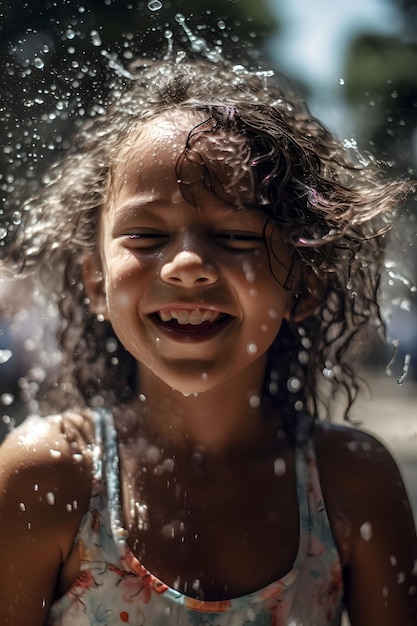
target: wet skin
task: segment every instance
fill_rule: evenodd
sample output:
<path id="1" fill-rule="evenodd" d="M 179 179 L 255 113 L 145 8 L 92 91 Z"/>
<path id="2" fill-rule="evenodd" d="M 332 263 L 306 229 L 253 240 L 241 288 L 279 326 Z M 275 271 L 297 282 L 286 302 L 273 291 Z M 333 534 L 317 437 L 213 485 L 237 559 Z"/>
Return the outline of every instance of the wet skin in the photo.
<path id="1" fill-rule="evenodd" d="M 131 548 L 153 573 L 170 585 L 191 593 L 197 579 L 205 599 L 220 599 L 252 592 L 281 577 L 290 570 L 299 544 L 293 450 L 282 435 L 279 410 L 267 420 L 257 399 L 261 394 L 267 352 L 291 308 L 291 296 L 282 288 L 290 265 L 288 252 L 278 232 L 269 230 L 278 262 L 263 243 L 265 219 L 259 212 L 242 212 L 212 195 L 200 185 L 192 185 L 196 207 L 183 198 L 175 174 L 175 164 L 191 128 L 200 120 L 195 116 L 175 113 L 151 121 L 127 139 L 112 175 L 112 189 L 101 217 L 99 254 L 85 259 L 84 277 L 93 310 L 110 320 L 119 339 L 137 360 L 139 391 L 144 395 L 127 406 L 113 407 L 118 432 L 124 521 Z M 70 587 L 80 572 L 79 547 L 73 544 L 91 493 L 91 444 L 94 437 L 90 413 L 40 420 L 37 425 L 26 424 L 12 433 L 0 450 L 0 553 L 3 559 L 0 574 L 0 622 L 17 626 L 43 626 L 50 604 Z M 346 601 L 353 626 L 412 624 L 417 610 L 413 569 L 417 560 L 416 538 L 409 506 L 397 467 L 385 449 L 372 438 L 353 429 L 318 425 L 314 436 L 326 506 L 344 570 Z M 136 502 L 148 505 L 149 529 L 140 529 Z M 160 455 L 155 464 L 141 454 L 143 440 Z M 180 525 L 180 533 L 168 542 L 163 529 Z M 277 476 L 273 466 L 278 458 L 286 471 Z M 360 531 L 366 523 L 373 535 L 365 541 Z M 153 471 L 167 461 L 171 461 L 167 472 Z M 53 493 L 54 507 L 47 499 Z"/>
<path id="2" fill-rule="evenodd" d="M 270 257 L 263 238 L 266 218 L 261 212 L 240 210 L 220 200 L 197 182 L 192 189 L 196 207 L 185 200 L 175 175 L 175 164 L 184 147 L 188 133 L 199 118 L 179 115 L 169 118 L 158 118 L 145 125 L 124 151 L 114 173 L 116 188 L 101 219 L 101 260 L 104 279 L 103 300 L 95 305 L 111 323 L 118 337 L 139 363 L 140 386 L 145 395 L 149 384 L 156 385 L 160 382 L 185 394 L 207 391 L 244 372 L 253 380 L 255 389 L 263 377 L 266 353 L 279 331 L 283 318 L 288 312 L 290 296 L 282 286 L 288 274 L 289 254 L 278 234 L 274 232 L 274 252 L 282 263 L 274 261 L 274 276 L 269 265 Z M 193 324 L 184 325 L 169 321 L 172 312 L 184 322 L 191 313 Z M 272 226 L 266 226 L 266 235 L 270 237 Z M 201 315 L 206 321 L 200 325 Z"/>

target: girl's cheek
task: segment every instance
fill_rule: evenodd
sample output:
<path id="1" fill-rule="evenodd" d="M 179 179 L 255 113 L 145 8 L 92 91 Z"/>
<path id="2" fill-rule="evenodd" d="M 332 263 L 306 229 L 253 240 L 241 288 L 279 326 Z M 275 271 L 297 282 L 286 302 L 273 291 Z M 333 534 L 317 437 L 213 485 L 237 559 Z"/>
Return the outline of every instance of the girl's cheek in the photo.
<path id="1" fill-rule="evenodd" d="M 122 291 L 121 291 L 114 295 L 115 304 L 119 307 L 118 308 L 126 310 L 129 306 L 129 299 L 128 294 Z"/>

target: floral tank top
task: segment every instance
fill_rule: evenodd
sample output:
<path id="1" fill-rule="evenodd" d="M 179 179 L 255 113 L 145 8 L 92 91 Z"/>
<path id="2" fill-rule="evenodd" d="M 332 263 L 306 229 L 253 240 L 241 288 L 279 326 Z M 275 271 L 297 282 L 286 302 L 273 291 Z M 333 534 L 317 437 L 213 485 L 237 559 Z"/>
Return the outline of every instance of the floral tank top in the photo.
<path id="1" fill-rule="evenodd" d="M 293 626 L 340 626 L 343 607 L 343 586 L 340 560 L 331 531 L 320 486 L 312 441 L 296 448 L 296 472 L 299 512 L 299 548 L 293 567 L 283 578 L 250 594 L 224 601 L 205 601 L 193 599 L 169 587 L 146 570 L 127 545 L 125 529 L 121 525 L 121 511 L 117 438 L 112 416 L 107 410 L 96 414 L 96 438 L 93 485 L 89 507 L 83 518 L 77 538 L 80 551 L 81 572 L 72 586 L 49 610 L 46 626 L 176 626 Z"/>

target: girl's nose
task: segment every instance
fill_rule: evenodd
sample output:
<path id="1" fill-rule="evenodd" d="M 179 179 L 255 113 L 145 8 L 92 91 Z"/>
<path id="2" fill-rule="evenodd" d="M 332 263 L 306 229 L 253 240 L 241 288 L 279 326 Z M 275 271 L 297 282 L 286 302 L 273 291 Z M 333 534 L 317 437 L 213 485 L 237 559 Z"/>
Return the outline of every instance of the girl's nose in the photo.
<path id="1" fill-rule="evenodd" d="M 198 285 L 211 284 L 215 283 L 218 279 L 218 273 L 214 265 L 205 262 L 199 254 L 193 251 L 185 250 L 180 250 L 171 261 L 164 264 L 161 269 L 160 275 L 162 280 L 169 283 L 174 283 L 186 287 L 193 287 Z"/>

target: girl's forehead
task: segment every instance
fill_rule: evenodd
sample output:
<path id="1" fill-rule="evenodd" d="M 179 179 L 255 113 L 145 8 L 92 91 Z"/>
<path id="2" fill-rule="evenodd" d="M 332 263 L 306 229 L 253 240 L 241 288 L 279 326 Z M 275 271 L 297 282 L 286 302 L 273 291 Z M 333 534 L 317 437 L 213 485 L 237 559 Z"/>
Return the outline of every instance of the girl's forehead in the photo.
<path id="1" fill-rule="evenodd" d="M 138 153 L 142 152 L 145 153 L 160 147 L 164 147 L 167 149 L 184 149 L 188 137 L 193 128 L 204 120 L 203 116 L 194 111 L 185 109 L 183 110 L 174 110 L 152 118 L 132 127 L 132 128 L 120 144 L 115 161 L 116 167 L 122 165 L 130 156 L 137 158 Z"/>
<path id="2" fill-rule="evenodd" d="M 235 143 L 229 131 L 213 127 L 213 119 L 209 113 L 185 108 L 178 108 L 145 121 L 131 129 L 121 142 L 113 160 L 111 172 L 110 190 L 117 193 L 133 176 L 138 182 L 145 177 L 163 176 L 173 176 L 185 186 L 203 180 L 210 176 L 209 170 L 216 173 L 214 177 L 222 185 L 230 176 L 231 162 L 235 167 L 239 159 Z"/>

